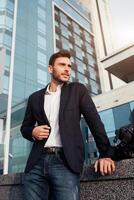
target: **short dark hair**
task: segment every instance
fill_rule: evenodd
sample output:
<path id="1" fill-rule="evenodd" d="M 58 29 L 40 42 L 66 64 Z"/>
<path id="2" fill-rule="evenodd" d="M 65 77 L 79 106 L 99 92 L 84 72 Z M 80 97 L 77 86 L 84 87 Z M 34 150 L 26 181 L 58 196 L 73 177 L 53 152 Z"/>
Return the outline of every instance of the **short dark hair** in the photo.
<path id="1" fill-rule="evenodd" d="M 56 59 L 60 57 L 68 57 L 70 60 L 71 56 L 71 53 L 67 50 L 63 49 L 53 54 L 52 55 L 49 60 L 49 65 L 52 65 L 53 66 Z"/>

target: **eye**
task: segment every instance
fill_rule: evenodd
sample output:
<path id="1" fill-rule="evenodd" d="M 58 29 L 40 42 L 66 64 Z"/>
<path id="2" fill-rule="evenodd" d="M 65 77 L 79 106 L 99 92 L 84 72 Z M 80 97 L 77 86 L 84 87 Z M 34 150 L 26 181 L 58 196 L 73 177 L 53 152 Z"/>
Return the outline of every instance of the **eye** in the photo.
<path id="1" fill-rule="evenodd" d="M 60 63 L 60 66 L 64 67 L 65 65 L 65 63 Z"/>

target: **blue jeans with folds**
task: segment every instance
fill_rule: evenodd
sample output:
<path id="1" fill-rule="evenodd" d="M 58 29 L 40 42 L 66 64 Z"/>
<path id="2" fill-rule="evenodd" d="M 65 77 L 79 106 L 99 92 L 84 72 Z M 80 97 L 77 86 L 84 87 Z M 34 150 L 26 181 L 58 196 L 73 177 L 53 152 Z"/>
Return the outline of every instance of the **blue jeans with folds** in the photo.
<path id="1" fill-rule="evenodd" d="M 43 154 L 39 161 L 38 162 L 30 172 L 25 174 L 24 183 L 24 199 L 27 200 L 49 200 L 47 199 L 56 200 L 80 200 L 80 175 L 72 172 L 67 166 L 66 162 L 64 158 L 64 155 L 56 154 Z"/>

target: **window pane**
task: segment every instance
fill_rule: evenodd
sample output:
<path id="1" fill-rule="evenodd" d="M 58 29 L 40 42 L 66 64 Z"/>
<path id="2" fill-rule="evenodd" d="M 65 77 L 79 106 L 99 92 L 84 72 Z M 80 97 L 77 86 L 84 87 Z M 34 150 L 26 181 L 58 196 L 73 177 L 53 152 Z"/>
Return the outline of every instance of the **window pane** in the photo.
<path id="1" fill-rule="evenodd" d="M 38 83 L 40 83 L 45 84 L 47 81 L 47 73 L 44 71 L 40 69 L 38 69 L 38 75 L 37 73 L 38 77 Z"/>
<path id="2" fill-rule="evenodd" d="M 75 34 L 74 33 L 75 44 L 76 44 L 81 47 L 81 40 L 79 36 Z"/>
<path id="3" fill-rule="evenodd" d="M 7 54 L 6 53 L 5 65 L 9 67 L 10 66 L 10 62 L 11 56 Z"/>
<path id="4" fill-rule="evenodd" d="M 13 11 L 14 7 L 14 3 L 11 1 L 7 0 L 7 8 L 12 11 Z"/>
<path id="5" fill-rule="evenodd" d="M 78 59 L 76 59 L 76 63 L 77 65 L 78 71 L 84 74 L 84 72 L 83 63 Z"/>
<path id="6" fill-rule="evenodd" d="M 97 74 L 95 69 L 91 67 L 89 67 L 90 78 L 94 80 L 96 80 L 96 76 Z"/>
<path id="7" fill-rule="evenodd" d="M 46 5 L 46 0 L 38 0 L 38 3 L 43 7 L 47 6 Z"/>
<path id="8" fill-rule="evenodd" d="M 93 49 L 90 44 L 86 42 L 85 44 L 87 49 L 87 51 L 89 54 L 93 54 Z"/>
<path id="9" fill-rule="evenodd" d="M 5 15 L 0 15 L 0 26 L 4 25 L 5 23 Z"/>
<path id="10" fill-rule="evenodd" d="M 78 58 L 82 60 L 83 59 L 82 55 L 82 51 L 79 47 L 75 46 L 76 52 L 77 59 Z"/>
<path id="11" fill-rule="evenodd" d="M 61 12 L 60 13 L 61 22 L 66 25 L 67 25 L 67 16 Z"/>
<path id="12" fill-rule="evenodd" d="M 91 38 L 90 34 L 86 31 L 84 31 L 85 37 L 86 40 L 90 43 L 91 42 Z"/>
<path id="13" fill-rule="evenodd" d="M 130 105 L 131 111 L 133 111 L 134 107 L 134 102 L 131 102 Z"/>
<path id="14" fill-rule="evenodd" d="M 11 47 L 12 39 L 12 37 L 10 35 L 6 34 L 4 36 L 4 44 L 10 47 Z"/>
<path id="15" fill-rule="evenodd" d="M 0 0 L 0 8 L 2 8 L 6 6 L 6 0 Z"/>
<path id="16" fill-rule="evenodd" d="M 67 27 L 65 27 L 65 26 L 61 24 L 61 29 L 62 35 L 66 37 L 67 38 L 69 38 L 69 35 Z"/>
<path id="17" fill-rule="evenodd" d="M 130 123 L 131 121 L 130 122 L 131 118 L 131 115 L 130 108 L 129 104 L 126 104 L 113 108 L 114 117 L 115 121 L 115 128 L 118 129 L 122 126 L 124 126 Z"/>
<path id="18" fill-rule="evenodd" d="M 38 47 L 42 48 L 42 49 L 46 50 L 46 41 L 45 37 L 44 37 L 40 35 L 38 35 Z"/>
<path id="19" fill-rule="evenodd" d="M 37 54 L 38 58 L 38 64 L 44 64 L 42 65 L 46 64 L 44 65 L 48 64 L 46 62 L 46 55 L 39 51 L 38 52 L 38 56 Z"/>
<path id="20" fill-rule="evenodd" d="M 8 90 L 9 82 L 9 77 L 8 76 L 4 76 L 4 74 L 2 78 L 3 80 L 3 89 L 7 91 Z"/>
<path id="21" fill-rule="evenodd" d="M 13 25 L 13 19 L 8 16 L 6 16 L 6 26 L 10 28 L 11 29 Z"/>
<path id="22" fill-rule="evenodd" d="M 85 76 L 82 75 L 84 74 L 78 73 L 78 76 L 79 82 L 83 84 L 85 80 Z"/>
<path id="23" fill-rule="evenodd" d="M 132 102 L 130 103 L 131 115 L 131 121 L 134 125 L 134 102 Z"/>
<path id="24" fill-rule="evenodd" d="M 46 20 L 46 14 L 45 10 L 39 7 L 38 8 L 38 17 L 40 17 L 43 21 Z"/>
<path id="25" fill-rule="evenodd" d="M 71 76 L 75 78 L 75 71 L 73 69 L 71 72 Z"/>
<path id="26" fill-rule="evenodd" d="M 113 114 L 112 109 L 108 109 L 110 110 L 106 110 L 99 113 L 102 121 L 104 124 L 106 131 L 106 132 L 110 132 L 115 131 L 114 117 Z"/>
<path id="27" fill-rule="evenodd" d="M 62 45 L 63 49 L 69 49 L 69 41 L 63 37 L 61 37 Z"/>
<path id="28" fill-rule="evenodd" d="M 73 26 L 74 32 L 78 34 L 79 36 L 80 34 L 80 29 L 78 24 L 76 24 L 73 20 L 72 24 L 73 22 Z"/>
<path id="29" fill-rule="evenodd" d="M 95 66 L 96 63 L 94 58 L 91 56 L 93 55 L 87 54 L 88 62 L 91 66 Z"/>
<path id="30" fill-rule="evenodd" d="M 39 20 L 38 21 L 38 30 L 45 34 L 46 34 L 46 27 L 45 23 L 44 23 Z"/>
<path id="31" fill-rule="evenodd" d="M 0 43 L 3 43 L 3 33 L 0 33 Z"/>

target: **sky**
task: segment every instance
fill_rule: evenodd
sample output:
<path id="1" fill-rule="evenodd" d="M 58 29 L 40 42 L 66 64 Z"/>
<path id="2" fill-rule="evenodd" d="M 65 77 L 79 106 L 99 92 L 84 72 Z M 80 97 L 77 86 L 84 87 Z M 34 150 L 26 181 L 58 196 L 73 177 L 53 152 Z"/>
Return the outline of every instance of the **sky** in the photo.
<path id="1" fill-rule="evenodd" d="M 109 0 L 110 9 L 112 24 L 112 33 L 116 42 L 118 47 L 122 47 L 131 43 L 134 43 L 134 0 Z"/>

